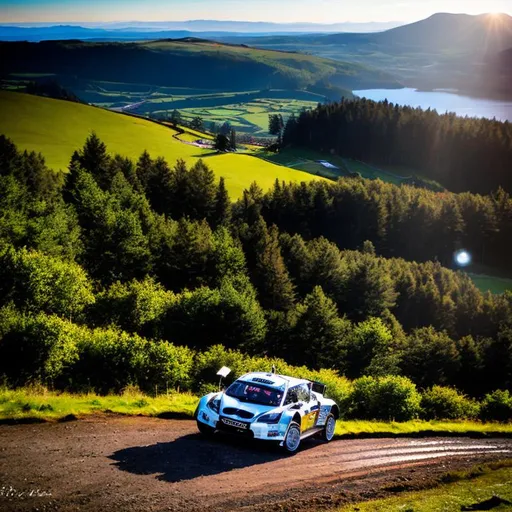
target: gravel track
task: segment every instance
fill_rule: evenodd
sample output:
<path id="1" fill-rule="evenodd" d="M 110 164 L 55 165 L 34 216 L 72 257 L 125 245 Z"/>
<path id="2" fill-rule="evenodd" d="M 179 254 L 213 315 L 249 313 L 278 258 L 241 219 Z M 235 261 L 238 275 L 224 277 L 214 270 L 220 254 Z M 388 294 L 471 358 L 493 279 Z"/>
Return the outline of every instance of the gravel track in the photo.
<path id="1" fill-rule="evenodd" d="M 219 436 L 209 441 L 200 436 L 192 420 L 167 420 L 137 417 L 99 416 L 67 423 L 50 423 L 34 425 L 0 426 L 0 510 L 5 511 L 83 511 L 103 511 L 220 510 L 316 510 L 351 501 L 383 496 L 402 490 L 424 488 L 435 483 L 439 476 L 450 470 L 466 468 L 478 462 L 512 457 L 512 440 L 451 438 L 339 440 L 326 444 L 313 440 L 304 441 L 297 455 L 289 456 L 266 444 Z"/>

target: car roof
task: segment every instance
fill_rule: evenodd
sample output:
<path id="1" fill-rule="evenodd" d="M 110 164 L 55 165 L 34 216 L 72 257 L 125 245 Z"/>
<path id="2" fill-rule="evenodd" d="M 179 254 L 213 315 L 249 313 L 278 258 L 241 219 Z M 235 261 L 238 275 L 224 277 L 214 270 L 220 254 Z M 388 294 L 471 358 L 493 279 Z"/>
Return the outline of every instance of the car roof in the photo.
<path id="1" fill-rule="evenodd" d="M 290 387 L 295 386 L 300 384 L 309 383 L 310 381 L 304 379 L 300 379 L 292 377 L 265 372 L 253 372 L 243 375 L 238 379 L 248 382 L 253 382 L 273 387 L 282 388 L 283 386 Z"/>

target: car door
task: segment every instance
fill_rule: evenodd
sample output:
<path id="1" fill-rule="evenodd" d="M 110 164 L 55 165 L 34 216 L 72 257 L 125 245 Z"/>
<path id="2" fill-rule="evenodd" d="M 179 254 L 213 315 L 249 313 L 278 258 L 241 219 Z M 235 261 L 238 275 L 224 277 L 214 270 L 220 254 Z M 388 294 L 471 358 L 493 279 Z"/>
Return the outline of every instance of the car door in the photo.
<path id="1" fill-rule="evenodd" d="M 302 417 L 301 422 L 301 432 L 306 432 L 315 427 L 318 418 L 319 410 L 318 402 L 316 401 L 316 397 L 311 393 L 308 384 L 301 384 L 298 388 L 297 394 L 300 402 L 303 404 L 301 408 Z"/>

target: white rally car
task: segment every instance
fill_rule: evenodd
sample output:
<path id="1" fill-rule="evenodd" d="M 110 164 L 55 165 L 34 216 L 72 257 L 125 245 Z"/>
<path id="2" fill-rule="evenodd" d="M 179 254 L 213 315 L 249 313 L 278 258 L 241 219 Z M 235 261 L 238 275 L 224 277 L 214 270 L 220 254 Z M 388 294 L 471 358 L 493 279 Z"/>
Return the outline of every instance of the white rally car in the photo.
<path id="1" fill-rule="evenodd" d="M 339 409 L 335 401 L 323 397 L 326 387 L 322 384 L 272 373 L 256 372 L 244 375 L 231 384 L 226 390 L 204 396 L 200 401 L 195 414 L 199 431 L 207 436 L 217 431 L 232 433 L 250 438 L 273 441 L 277 442 L 291 453 L 295 452 L 303 439 L 318 434 L 327 442 L 333 439 L 336 422 L 339 416 Z"/>

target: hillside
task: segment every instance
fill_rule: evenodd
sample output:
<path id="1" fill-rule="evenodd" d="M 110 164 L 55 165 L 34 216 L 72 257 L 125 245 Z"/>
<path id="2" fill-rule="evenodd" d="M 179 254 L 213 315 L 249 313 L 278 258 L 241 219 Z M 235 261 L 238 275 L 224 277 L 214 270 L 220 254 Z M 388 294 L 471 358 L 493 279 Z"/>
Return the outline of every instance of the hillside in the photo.
<path id="1" fill-rule="evenodd" d="M 452 14 L 438 13 L 427 19 L 419 22 L 390 30 L 374 36 L 374 40 L 380 43 L 392 45 L 399 44 L 406 46 L 430 51 L 448 51 L 456 53 L 467 54 L 475 52 L 479 54 L 490 54 L 504 50 L 512 44 L 512 17 L 505 14 L 487 14 L 475 16 L 460 14 Z"/>
<path id="2" fill-rule="evenodd" d="M 438 13 L 424 20 L 392 29 L 384 32 L 356 37 L 360 40 L 364 38 L 369 42 L 388 47 L 394 47 L 397 51 L 401 46 L 404 51 L 410 52 L 423 51 L 430 53 L 447 51 L 457 54 L 468 54 L 473 52 L 484 53 L 493 53 L 501 51 L 509 47 L 512 43 L 512 17 L 505 14 L 487 14 L 475 16 L 463 14 Z M 324 36 L 324 43 L 339 44 L 350 43 L 354 41 L 354 34 L 339 34 Z"/>
<path id="3" fill-rule="evenodd" d="M 499 94 L 506 94 L 510 89 L 512 82 L 512 48 L 507 49 L 496 55 L 493 55 L 487 62 L 487 72 L 486 74 L 488 78 L 484 81 L 486 85 Z"/>
<path id="4" fill-rule="evenodd" d="M 361 65 L 333 61 L 309 55 L 255 49 L 240 45 L 227 45 L 198 39 L 187 38 L 179 40 L 162 40 L 134 43 L 90 43 L 79 41 L 48 41 L 40 43 L 0 43 L 0 77 L 15 73 L 41 73 L 57 75 L 61 83 L 72 90 L 80 81 L 93 80 L 132 83 L 145 83 L 157 86 L 188 87 L 216 89 L 224 91 L 239 91 L 263 89 L 303 89 L 311 85 L 328 83 L 333 86 L 349 89 L 396 86 L 397 82 L 387 72 L 377 71 Z"/>
<path id="5" fill-rule="evenodd" d="M 382 32 L 361 34 L 352 33 L 306 36 L 272 36 L 267 38 L 223 39 L 230 42 L 243 42 L 247 44 L 256 44 L 260 47 L 292 51 L 303 51 L 324 57 L 351 62 L 386 70 L 395 75 L 408 86 L 427 88 L 451 87 L 485 93 L 494 92 L 485 83 L 489 79 L 493 83 L 496 72 L 482 67 L 482 63 L 512 46 L 512 17 L 505 14 L 489 14 L 474 16 L 463 14 L 453 14 L 439 13 L 421 21 Z M 512 84 L 508 83 L 505 93 L 512 95 Z"/>
<path id="6" fill-rule="evenodd" d="M 173 130 L 145 120 L 114 113 L 102 109 L 69 102 L 4 91 L 0 91 L 0 133 L 8 136 L 22 149 L 32 150 L 43 153 L 49 166 L 55 169 L 67 169 L 71 155 L 77 149 L 82 147 L 87 136 L 94 130 L 105 143 L 111 153 L 119 153 L 136 160 L 145 149 L 154 157 L 163 156 L 172 166 L 179 157 L 190 163 L 202 158 L 207 159 L 208 164 L 218 176 L 224 176 L 231 198 L 237 198 L 255 179 L 264 189 L 272 186 L 276 178 L 287 181 L 311 181 L 316 177 L 307 173 L 286 168 L 246 155 L 229 154 L 223 155 L 212 155 L 211 151 L 182 143 L 173 138 Z"/>

